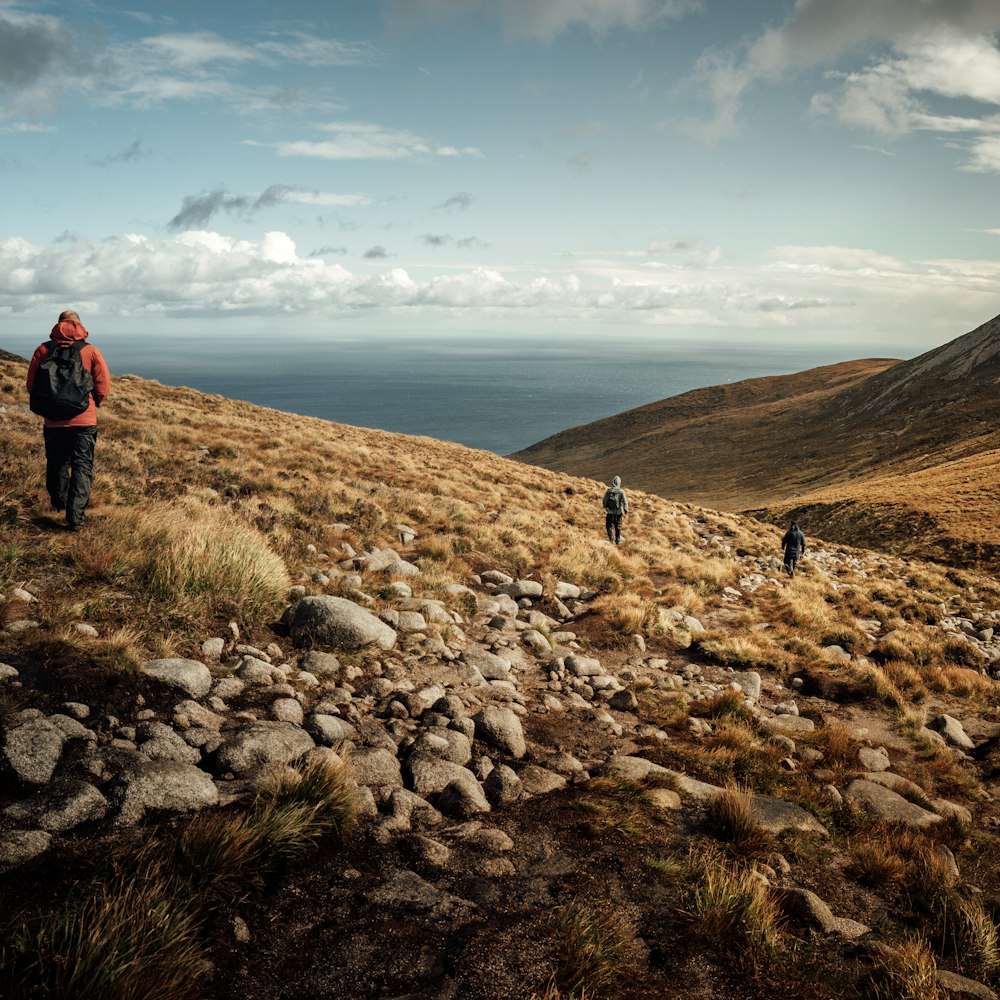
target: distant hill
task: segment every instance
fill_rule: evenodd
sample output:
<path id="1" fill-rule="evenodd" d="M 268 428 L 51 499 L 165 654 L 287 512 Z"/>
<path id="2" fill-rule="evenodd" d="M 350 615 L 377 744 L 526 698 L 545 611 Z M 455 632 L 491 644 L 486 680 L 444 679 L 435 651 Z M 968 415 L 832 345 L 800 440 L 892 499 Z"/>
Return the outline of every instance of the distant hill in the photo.
<path id="1" fill-rule="evenodd" d="M 1000 547 L 995 544 L 1000 526 L 1000 394 L 1000 320 L 998 316 L 970 333 L 907 362 L 873 359 L 821 367 L 796 374 L 699 389 L 557 434 L 515 454 L 514 458 L 556 470 L 602 478 L 617 474 L 636 487 L 674 498 L 732 510 L 750 511 L 775 521 L 798 515 L 811 533 L 846 542 L 994 568 L 1000 566 Z"/>
<path id="2" fill-rule="evenodd" d="M 27 360 L 13 353 L 0 349 L 0 360 L 27 363 Z"/>

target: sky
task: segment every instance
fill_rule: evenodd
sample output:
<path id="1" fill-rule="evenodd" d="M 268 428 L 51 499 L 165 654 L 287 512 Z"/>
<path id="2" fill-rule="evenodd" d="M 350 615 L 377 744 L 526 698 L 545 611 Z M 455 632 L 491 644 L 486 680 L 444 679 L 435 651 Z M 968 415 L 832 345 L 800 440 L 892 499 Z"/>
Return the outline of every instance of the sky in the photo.
<path id="1" fill-rule="evenodd" d="M 0 337 L 37 328 L 43 337 L 61 309 L 76 308 L 92 332 L 207 335 L 476 332 L 561 337 L 642 335 L 765 344 L 833 344 L 912 355 L 962 334 L 1000 313 L 1000 4 L 995 0 L 287 0 L 0 2 Z"/>

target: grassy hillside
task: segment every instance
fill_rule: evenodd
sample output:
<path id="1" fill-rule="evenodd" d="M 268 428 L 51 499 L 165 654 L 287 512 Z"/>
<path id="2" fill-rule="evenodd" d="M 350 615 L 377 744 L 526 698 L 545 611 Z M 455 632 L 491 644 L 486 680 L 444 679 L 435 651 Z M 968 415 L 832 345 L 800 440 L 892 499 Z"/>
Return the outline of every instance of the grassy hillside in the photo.
<path id="1" fill-rule="evenodd" d="M 621 548 L 603 539 L 602 483 L 427 439 L 331 424 L 130 377 L 117 378 L 102 417 L 93 503 L 85 530 L 68 534 L 46 509 L 39 421 L 25 409 L 23 362 L 0 360 L 0 891 L 0 995 L 162 998 L 386 997 L 551 1000 L 598 998 L 942 997 L 965 977 L 1000 986 L 1000 880 L 995 738 L 1000 732 L 1000 585 L 974 572 L 817 542 L 794 581 L 781 574 L 775 527 L 633 490 Z M 342 599 L 392 624 L 393 641 L 382 646 L 297 639 L 284 612 L 304 596 Z M 189 808 L 163 802 L 131 815 L 136 776 L 172 769 L 198 777 L 218 800 Z M 212 686 L 192 695 L 163 687 L 149 662 L 194 660 Z M 264 766 L 240 765 L 233 750 L 259 731 L 294 742 Z M 31 777 L 52 740 L 66 744 L 49 777 Z M 890 817 L 864 797 L 890 794 L 898 788 Z M 771 388 L 733 388 L 768 408 Z M 16 753 L 26 732 L 39 740 L 30 753 Z M 70 822 L 67 801 L 91 810 Z M 850 385 L 865 366 L 835 376 Z"/>
<path id="2" fill-rule="evenodd" d="M 518 453 L 515 458 L 549 468 L 606 478 L 615 472 L 639 488 L 709 506 L 748 511 L 780 523 L 797 516 L 811 533 L 834 540 L 995 570 L 1000 567 L 1000 552 L 992 542 L 1000 531 L 1000 479 L 995 458 L 1000 445 L 1000 402 L 994 389 L 1000 374 L 1000 317 L 955 340 L 908 362 L 870 360 L 823 367 L 796 374 L 703 389 L 565 431 Z"/>

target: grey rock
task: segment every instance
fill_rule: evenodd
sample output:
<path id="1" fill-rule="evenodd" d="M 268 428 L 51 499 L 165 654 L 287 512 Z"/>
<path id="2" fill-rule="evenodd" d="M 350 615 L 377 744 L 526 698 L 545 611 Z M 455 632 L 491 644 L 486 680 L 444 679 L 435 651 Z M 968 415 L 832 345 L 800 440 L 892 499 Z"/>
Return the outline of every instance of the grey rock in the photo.
<path id="1" fill-rule="evenodd" d="M 201 698 L 208 694 L 212 685 L 212 677 L 207 667 L 199 661 L 181 658 L 165 658 L 148 661 L 141 665 L 140 671 L 166 685 L 182 691 L 192 698 Z"/>
<path id="2" fill-rule="evenodd" d="M 929 723 L 928 727 L 934 731 L 939 732 L 945 739 L 950 744 L 964 750 L 974 749 L 975 744 L 966 733 L 961 723 L 950 715 L 942 714 Z"/>
<path id="3" fill-rule="evenodd" d="M 369 787 L 403 787 L 403 780 L 400 765 L 394 754 L 387 749 L 381 748 L 362 747 L 354 749 L 349 758 L 350 770 L 357 783 Z"/>
<path id="4" fill-rule="evenodd" d="M 522 758 L 527 750 L 520 719 L 512 710 L 494 705 L 486 705 L 474 717 L 476 738 L 516 758 Z"/>
<path id="5" fill-rule="evenodd" d="M 300 669 L 310 673 L 322 679 L 338 677 L 341 671 L 341 663 L 335 655 L 317 650 L 311 650 L 302 657 L 300 664 Z"/>
<path id="6" fill-rule="evenodd" d="M 940 821 L 941 817 L 908 801 L 894 791 L 879 784 L 863 779 L 854 779 L 846 789 L 846 797 L 864 810 L 880 819 L 892 822 L 900 822 L 915 828 L 922 828 Z"/>
<path id="7" fill-rule="evenodd" d="M 848 940 L 852 940 L 869 932 L 870 928 L 852 919 L 835 917 L 827 904 L 813 892 L 807 889 L 774 887 L 771 891 L 786 915 L 818 929 L 823 933 L 835 935 Z"/>
<path id="8" fill-rule="evenodd" d="M 565 657 L 565 667 L 568 672 L 576 677 L 583 677 L 598 676 L 604 672 L 599 660 L 589 657 L 573 654 Z"/>
<path id="9" fill-rule="evenodd" d="M 4 815 L 16 823 L 26 825 L 52 833 L 70 830 L 84 823 L 102 819 L 108 811 L 108 802 L 98 789 L 88 782 L 69 779 L 55 781 L 27 799 L 13 804 L 4 810 Z"/>
<path id="10" fill-rule="evenodd" d="M 423 798 L 440 793 L 450 784 L 457 783 L 464 786 L 466 795 L 469 801 L 477 801 L 484 806 L 480 811 L 489 811 L 489 804 L 474 774 L 466 768 L 425 753 L 415 753 L 407 759 L 405 768 L 412 790 Z"/>
<path id="11" fill-rule="evenodd" d="M 464 766 L 470 762 L 472 755 L 472 746 L 469 737 L 456 729 L 433 727 L 418 736 L 412 748 L 413 752 L 425 751 L 441 757 L 454 763 Z M 472 720 L 462 720 L 468 722 L 472 726 Z"/>
<path id="12" fill-rule="evenodd" d="M 520 778 L 511 768 L 504 764 L 500 764 L 493 768 L 486 777 L 483 783 L 483 789 L 489 800 L 494 806 L 500 808 L 518 801 L 523 797 L 524 791 Z"/>
<path id="13" fill-rule="evenodd" d="M 438 807 L 444 814 L 460 818 L 468 818 L 491 810 L 491 806 L 483 791 L 482 787 L 477 783 L 473 784 L 465 780 L 460 779 L 449 782 L 438 796 L 437 803 Z"/>
<path id="14" fill-rule="evenodd" d="M 12 830 L 0 833 L 0 871 L 7 871 L 24 865 L 47 851 L 52 841 L 52 834 L 39 830 Z"/>
<path id="15" fill-rule="evenodd" d="M 3 756 L 19 780 L 28 784 L 40 785 L 49 782 L 61 757 L 65 741 L 65 734 L 60 728 L 44 718 L 33 718 L 5 730 L 4 735 Z"/>
<path id="16" fill-rule="evenodd" d="M 383 883 L 368 893 L 368 900 L 375 905 L 390 911 L 399 911 L 417 914 L 430 914 L 436 917 L 448 917 L 471 912 L 474 908 L 474 904 L 441 890 L 411 871 L 403 870 L 394 873 Z"/>
<path id="17" fill-rule="evenodd" d="M 201 756 L 199 751 L 191 746 L 170 727 L 158 722 L 146 722 L 137 727 L 136 739 L 140 753 L 152 760 L 169 760 L 195 764 L 199 763 Z"/>
<path id="18" fill-rule="evenodd" d="M 353 650 L 374 644 L 385 650 L 393 648 L 397 639 L 396 632 L 372 614 L 349 600 L 328 595 L 305 598 L 288 608 L 281 618 L 296 646 L 305 646 L 315 644 Z"/>
<path id="19" fill-rule="evenodd" d="M 792 738 L 815 731 L 815 723 L 810 719 L 797 716 L 782 715 L 761 720 L 761 726 L 773 735 L 784 735 Z"/>
<path id="20" fill-rule="evenodd" d="M 543 588 L 542 584 L 536 581 L 526 580 L 518 580 L 511 583 L 501 585 L 498 589 L 498 593 L 505 594 L 515 600 L 523 598 L 537 598 L 542 596 L 543 592 Z"/>
<path id="21" fill-rule="evenodd" d="M 460 653 L 460 661 L 478 670 L 482 677 L 488 680 L 510 680 L 510 667 L 507 661 L 478 645 L 471 645 Z"/>
<path id="22" fill-rule="evenodd" d="M 765 831 L 777 834 L 788 830 L 827 835 L 827 831 L 817 818 L 801 807 L 793 803 L 769 796 L 754 794 L 751 799 L 751 808 L 755 822 Z"/>
<path id="23" fill-rule="evenodd" d="M 939 969 L 936 973 L 938 988 L 947 993 L 962 998 L 977 1000 L 998 1000 L 998 994 L 983 983 L 955 973 Z"/>
<path id="24" fill-rule="evenodd" d="M 638 707 L 638 701 L 634 692 L 629 689 L 625 689 L 615 692 L 612 696 L 609 702 L 609 707 L 615 710 L 625 712 L 635 712 Z"/>
<path id="25" fill-rule="evenodd" d="M 218 791 L 210 776 L 193 765 L 164 760 L 136 761 L 118 775 L 110 788 L 108 797 L 117 811 L 116 821 L 121 824 L 138 823 L 148 811 L 188 812 L 215 806 L 219 801 Z"/>
<path id="26" fill-rule="evenodd" d="M 745 697 L 749 700 L 756 701 L 760 699 L 762 691 L 762 682 L 760 674 L 756 671 L 736 671 L 731 676 L 731 680 L 740 685 Z"/>
<path id="27" fill-rule="evenodd" d="M 295 698 L 285 697 L 276 699 L 272 702 L 270 711 L 273 718 L 278 721 L 289 722 L 301 726 L 304 719 L 304 713 L 301 705 Z"/>
<path id="28" fill-rule="evenodd" d="M 288 722 L 258 721 L 228 737 L 217 752 L 216 761 L 220 772 L 231 772 L 239 776 L 246 776 L 269 765 L 289 762 L 313 749 L 315 745 L 313 740 L 305 730 Z"/>
<path id="29" fill-rule="evenodd" d="M 566 787 L 567 782 L 565 777 L 555 772 L 534 764 L 527 764 L 518 771 L 518 776 L 526 793 L 530 795 L 543 795 Z"/>
<path id="30" fill-rule="evenodd" d="M 886 771 L 891 767 L 891 762 L 888 756 L 884 751 L 866 747 L 860 747 L 858 751 L 858 759 L 862 767 L 869 772 L 879 772 Z"/>
<path id="31" fill-rule="evenodd" d="M 194 700 L 187 700 L 179 703 L 174 707 L 173 721 L 174 725 L 182 729 L 195 728 L 204 728 L 217 730 L 221 729 L 224 718 Z"/>
<path id="32" fill-rule="evenodd" d="M 212 663 L 216 663 L 220 662 L 225 648 L 225 640 L 220 637 L 215 637 L 204 641 L 201 645 L 201 652 L 206 661 Z"/>

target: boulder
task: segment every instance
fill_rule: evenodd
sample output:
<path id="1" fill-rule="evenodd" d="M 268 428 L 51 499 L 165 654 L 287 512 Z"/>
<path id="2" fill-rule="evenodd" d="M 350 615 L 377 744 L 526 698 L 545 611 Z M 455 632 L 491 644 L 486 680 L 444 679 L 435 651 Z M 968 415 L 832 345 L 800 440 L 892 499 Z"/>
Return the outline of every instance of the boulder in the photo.
<path id="1" fill-rule="evenodd" d="M 38 830 L 12 830 L 0 833 L 0 871 L 5 871 L 24 865 L 48 850 L 52 840 L 52 835 L 46 832 Z"/>
<path id="2" fill-rule="evenodd" d="M 397 633 L 377 617 L 348 599 L 326 595 L 304 598 L 288 608 L 282 617 L 282 623 L 287 627 L 289 635 L 297 646 L 321 645 L 353 650 L 374 644 L 387 651 L 396 645 Z"/>
<path id="3" fill-rule="evenodd" d="M 231 772 L 239 776 L 246 776 L 272 764 L 288 763 L 313 749 L 316 744 L 306 731 L 292 723 L 275 721 L 257 721 L 228 737 L 217 752 L 216 762 L 219 772 Z"/>
<path id="4" fill-rule="evenodd" d="M 520 719 L 511 709 L 494 705 L 485 705 L 474 717 L 476 738 L 515 758 L 522 758 L 527 750 Z"/>
<path id="5" fill-rule="evenodd" d="M 855 779 L 848 786 L 845 793 L 847 798 L 866 811 L 879 819 L 891 822 L 900 822 L 913 828 L 923 828 L 940 821 L 941 817 L 908 801 L 894 791 L 879 784 L 863 779 Z"/>
<path id="6" fill-rule="evenodd" d="M 357 783 L 369 787 L 403 787 L 403 780 L 399 762 L 392 752 L 384 748 L 362 747 L 354 750 L 351 754 L 349 760 L 350 771 Z"/>
<path id="7" fill-rule="evenodd" d="M 188 812 L 214 806 L 219 802 L 218 791 L 210 776 L 193 765 L 167 760 L 143 760 L 134 762 L 118 775 L 109 790 L 109 799 L 117 811 L 116 821 L 121 824 L 138 823 L 148 811 Z"/>
<path id="8" fill-rule="evenodd" d="M 510 680 L 510 665 L 506 660 L 478 645 L 470 645 L 459 654 L 461 662 L 477 670 L 482 677 L 487 680 Z"/>
<path id="9" fill-rule="evenodd" d="M 140 671 L 167 686 L 180 690 L 191 698 L 203 698 L 209 693 L 213 681 L 208 667 L 199 661 L 181 658 L 164 658 L 147 661 L 140 666 Z"/>
<path id="10" fill-rule="evenodd" d="M 4 815 L 17 823 L 53 833 L 69 830 L 84 823 L 102 819 L 108 811 L 108 802 L 98 789 L 88 782 L 68 779 L 55 782 L 47 786 L 28 799 L 15 803 L 4 810 Z"/>
<path id="11" fill-rule="evenodd" d="M 61 728 L 44 718 L 31 718 L 4 731 L 3 756 L 19 780 L 27 784 L 41 785 L 50 781 L 61 757 L 66 737 Z"/>

